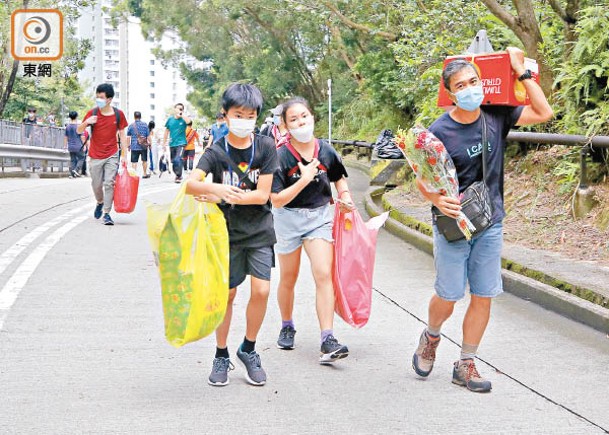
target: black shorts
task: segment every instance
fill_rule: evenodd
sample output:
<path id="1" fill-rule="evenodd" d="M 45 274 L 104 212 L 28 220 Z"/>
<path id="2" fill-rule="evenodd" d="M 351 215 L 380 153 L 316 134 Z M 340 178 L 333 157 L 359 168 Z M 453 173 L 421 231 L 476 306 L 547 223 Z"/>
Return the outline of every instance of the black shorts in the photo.
<path id="1" fill-rule="evenodd" d="M 140 155 L 141 157 L 142 162 L 147 162 L 148 156 L 148 151 L 149 150 L 146 149 L 142 150 L 131 150 L 131 163 L 137 163 L 139 160 Z"/>
<path id="2" fill-rule="evenodd" d="M 229 279 L 229 288 L 234 288 L 243 283 L 247 275 L 260 279 L 270 281 L 271 275 L 271 268 L 275 267 L 275 260 L 274 251 L 272 246 L 267 246 L 258 248 L 230 248 Z"/>
<path id="3" fill-rule="evenodd" d="M 193 159 L 195 156 L 195 150 L 193 149 L 191 150 L 184 150 L 183 153 L 183 157 L 181 158 L 185 159 L 189 158 Z"/>

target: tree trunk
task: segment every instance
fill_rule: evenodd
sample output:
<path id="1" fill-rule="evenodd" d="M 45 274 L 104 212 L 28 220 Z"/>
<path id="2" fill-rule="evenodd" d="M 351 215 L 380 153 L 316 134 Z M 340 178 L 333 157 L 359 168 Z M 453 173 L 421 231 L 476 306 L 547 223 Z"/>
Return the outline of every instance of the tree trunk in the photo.
<path id="1" fill-rule="evenodd" d="M 0 99 L 0 118 L 2 117 L 7 103 L 12 91 L 18 70 L 19 66 L 19 61 L 14 60 L 12 66 L 10 75 L 7 82 L 5 87 L 3 81 L 0 84 L 1 85 L 0 90 L 1 94 Z M 23 0 L 22 9 L 27 9 L 29 4 L 29 0 Z M 5 54 L 6 56 L 9 50 L 5 49 Z"/>
<path id="2" fill-rule="evenodd" d="M 517 12 L 516 17 L 509 12 L 495 0 L 481 0 L 492 14 L 498 18 L 509 28 L 510 28 L 523 44 L 525 49 L 525 55 L 538 61 L 540 69 L 540 84 L 546 96 L 550 96 L 552 91 L 553 77 L 553 73 L 547 62 L 539 51 L 539 44 L 543 41 L 533 6 L 532 0 L 512 0 Z"/>
<path id="3" fill-rule="evenodd" d="M 0 100 L 0 118 L 2 117 L 7 103 L 13 88 L 17 73 L 19 65 L 19 61 L 15 60 L 14 59 L 13 63 L 10 76 L 9 77 L 6 86 L 2 91 L 2 94 Z"/>

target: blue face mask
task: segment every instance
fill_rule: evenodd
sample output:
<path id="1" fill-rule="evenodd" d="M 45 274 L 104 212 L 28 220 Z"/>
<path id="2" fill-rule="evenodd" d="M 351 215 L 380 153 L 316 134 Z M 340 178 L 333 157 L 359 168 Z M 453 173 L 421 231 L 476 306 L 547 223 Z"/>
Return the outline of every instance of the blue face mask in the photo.
<path id="1" fill-rule="evenodd" d="M 484 94 L 482 86 L 471 86 L 455 93 L 456 101 L 457 106 L 464 110 L 469 111 L 474 111 L 479 108 L 484 99 Z"/>
<path id="2" fill-rule="evenodd" d="M 276 115 L 273 118 L 273 123 L 274 125 L 279 126 L 280 124 L 280 116 Z"/>
<path id="3" fill-rule="evenodd" d="M 96 98 L 95 102 L 97 106 L 99 109 L 103 109 L 106 105 L 108 100 L 100 98 Z"/>

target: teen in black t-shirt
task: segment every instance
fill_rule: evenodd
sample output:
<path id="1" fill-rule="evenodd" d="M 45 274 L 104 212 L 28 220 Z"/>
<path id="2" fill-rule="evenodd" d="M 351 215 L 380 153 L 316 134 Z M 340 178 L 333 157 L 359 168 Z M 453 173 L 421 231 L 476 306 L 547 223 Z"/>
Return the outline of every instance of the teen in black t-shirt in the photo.
<path id="1" fill-rule="evenodd" d="M 327 142 L 316 139 L 313 135 L 314 123 L 312 112 L 306 100 L 297 97 L 283 104 L 282 117 L 289 131 L 288 140 L 277 150 L 279 165 L 274 176 L 271 196 L 277 239 L 276 249 L 280 265 L 280 281 L 278 289 L 278 298 L 282 319 L 282 326 L 277 344 L 280 349 L 292 349 L 294 345 L 294 336 L 296 332 L 293 320 L 294 287 L 298 276 L 302 246 L 309 257 L 316 286 L 317 312 L 321 329 L 321 363 L 331 363 L 348 355 L 348 348 L 337 341 L 333 335 L 334 304 L 335 300 L 332 279 L 333 249 L 331 200 L 332 196 L 331 183 L 335 184 L 343 211 L 353 210 L 353 204 L 346 179 L 347 173 L 337 153 Z"/>
<path id="2" fill-rule="evenodd" d="M 251 294 L 246 313 L 247 325 L 243 342 L 237 351 L 237 356 L 247 369 L 247 380 L 254 385 L 265 385 L 266 374 L 261 365 L 260 356 L 255 350 L 255 342 L 264 318 L 270 289 L 271 269 L 274 265 L 274 250 L 275 238 L 272 215 L 268 204 L 274 172 L 277 164 L 274 142 L 271 138 L 263 138 L 253 134 L 256 120 L 262 106 L 262 95 L 255 86 L 247 84 L 232 84 L 225 91 L 222 98 L 222 108 L 226 117 L 229 131 L 228 135 L 213 144 L 202 156 L 195 171 L 190 175 L 186 192 L 204 201 L 220 202 L 227 222 L 230 247 L 229 297 L 225 319 L 216 331 L 217 349 L 211 373 L 208 380 L 210 385 L 221 386 L 229 384 L 228 371 L 232 367 L 227 346 L 227 341 L 232 315 L 232 308 L 237 286 L 243 282 L 247 275 L 251 275 Z M 208 173 L 212 174 L 212 183 L 204 182 Z"/>

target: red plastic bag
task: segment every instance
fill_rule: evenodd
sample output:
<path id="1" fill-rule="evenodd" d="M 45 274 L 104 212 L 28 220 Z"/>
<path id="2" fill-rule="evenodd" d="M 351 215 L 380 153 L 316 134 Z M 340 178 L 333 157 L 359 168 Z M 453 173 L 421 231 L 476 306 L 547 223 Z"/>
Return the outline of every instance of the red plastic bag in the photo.
<path id="1" fill-rule="evenodd" d="M 136 205 L 139 185 L 139 178 L 135 173 L 128 169 L 125 161 L 123 161 L 122 166 L 116 178 L 114 196 L 114 208 L 117 213 L 131 213 L 134 209 Z"/>
<path id="2" fill-rule="evenodd" d="M 341 213 L 336 205 L 333 228 L 334 248 L 333 281 L 335 296 L 335 311 L 344 321 L 354 327 L 359 328 L 365 325 L 368 321 L 371 309 L 372 283 L 376 249 L 376 240 L 379 229 L 385 222 L 390 213 L 384 213 L 365 222 L 357 210 L 347 213 Z"/>

